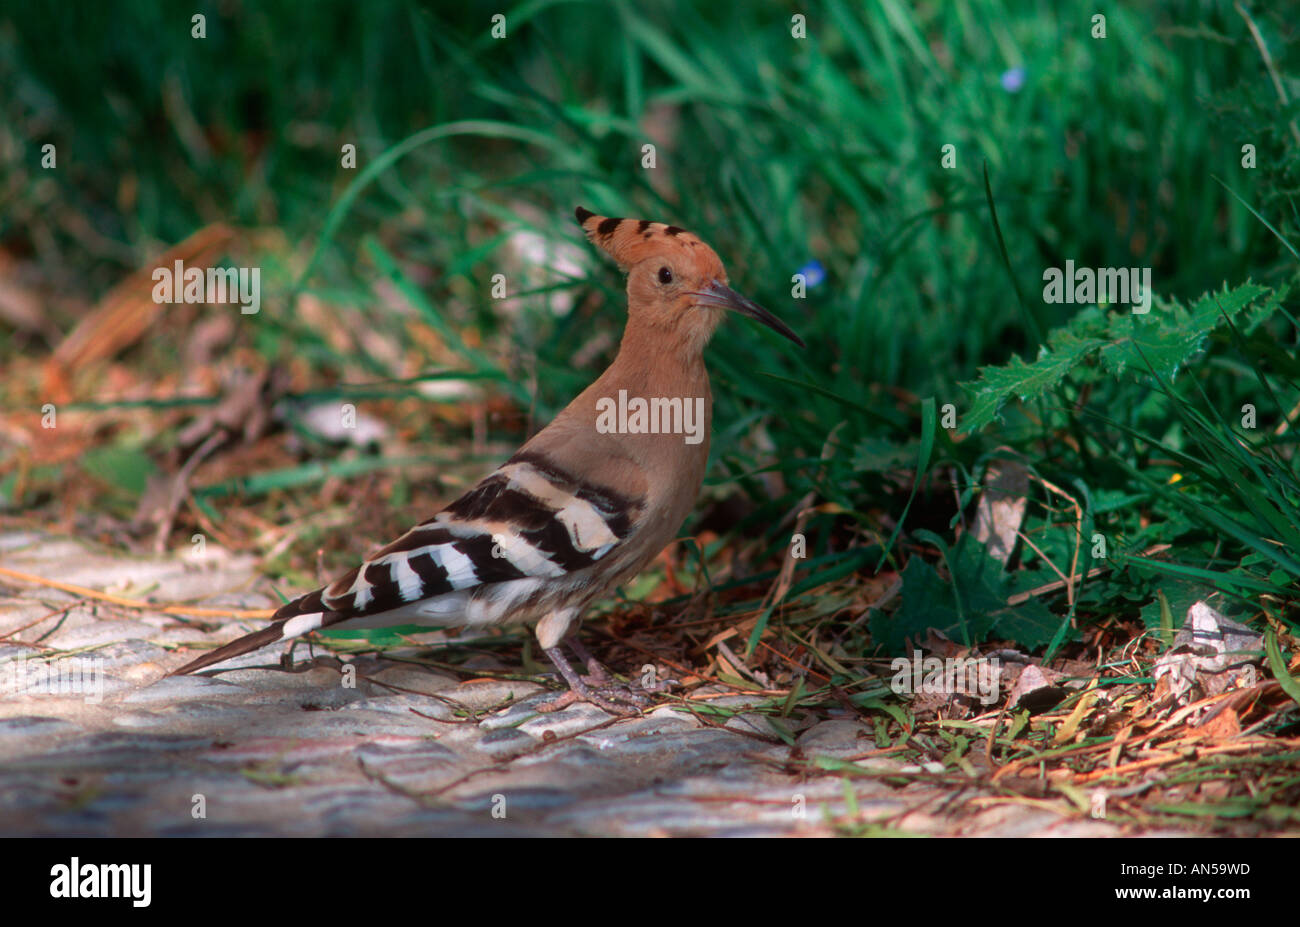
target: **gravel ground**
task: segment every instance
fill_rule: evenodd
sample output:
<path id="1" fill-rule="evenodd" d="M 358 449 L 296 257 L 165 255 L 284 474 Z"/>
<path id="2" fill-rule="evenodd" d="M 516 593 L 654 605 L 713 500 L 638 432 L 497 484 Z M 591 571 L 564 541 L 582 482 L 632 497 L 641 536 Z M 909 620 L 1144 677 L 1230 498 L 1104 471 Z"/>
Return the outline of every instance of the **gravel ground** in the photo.
<path id="1" fill-rule="evenodd" d="M 1108 835 L 1119 828 L 1081 815 L 1067 816 L 1024 802 L 966 802 L 953 814 L 953 790 L 928 783 L 790 772 L 790 761 L 859 756 L 875 746 L 863 724 L 848 718 L 805 722 L 794 749 L 773 735 L 762 715 L 742 713 L 720 728 L 666 703 L 637 718 L 615 718 L 588 704 L 542 714 L 535 707 L 558 693 L 532 682 L 457 678 L 412 663 L 372 657 L 310 659 L 300 645 L 294 670 L 279 669 L 280 648 L 253 654 L 202 677 L 163 677 L 190 658 L 178 643 L 233 639 L 247 622 L 205 618 L 210 631 L 170 615 L 81 599 L 55 589 L 0 578 L 0 835 L 822 835 L 880 827 L 924 834 L 1001 835 Z M 188 557 L 137 558 L 98 550 L 65 538 L 12 533 L 0 536 L 0 563 L 11 569 L 136 598 L 228 608 L 268 608 L 253 560 L 209 549 L 200 562 Z M 857 764 L 881 775 L 900 768 L 897 760 L 872 757 Z M 743 695 L 713 702 L 743 707 Z"/>

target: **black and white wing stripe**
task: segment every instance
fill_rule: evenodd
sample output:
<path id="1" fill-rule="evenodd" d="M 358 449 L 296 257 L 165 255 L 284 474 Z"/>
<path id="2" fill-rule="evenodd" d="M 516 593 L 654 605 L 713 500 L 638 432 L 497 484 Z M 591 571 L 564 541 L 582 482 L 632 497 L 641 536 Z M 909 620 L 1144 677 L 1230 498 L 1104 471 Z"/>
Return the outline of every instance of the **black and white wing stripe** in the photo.
<path id="1" fill-rule="evenodd" d="M 573 588 L 584 572 L 632 537 L 646 501 L 579 481 L 538 454 L 521 452 L 431 519 L 415 527 L 328 586 L 286 604 L 275 613 L 272 625 L 202 656 L 176 672 L 187 673 L 274 642 L 346 622 L 348 627 L 376 627 L 404 623 L 432 625 L 489 624 L 509 619 L 511 611 L 546 598 L 549 587 L 558 593 Z"/>

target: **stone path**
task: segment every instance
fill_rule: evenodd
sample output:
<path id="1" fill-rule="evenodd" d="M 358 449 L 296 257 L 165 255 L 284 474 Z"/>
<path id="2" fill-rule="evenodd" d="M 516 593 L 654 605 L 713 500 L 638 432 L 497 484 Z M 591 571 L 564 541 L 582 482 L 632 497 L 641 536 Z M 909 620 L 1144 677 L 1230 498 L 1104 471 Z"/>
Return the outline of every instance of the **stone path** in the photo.
<path id="1" fill-rule="evenodd" d="M 673 705 L 662 705 L 635 719 L 617 719 L 588 704 L 543 715 L 535 707 L 558 694 L 533 682 L 457 678 L 414 663 L 370 656 L 308 660 L 301 645 L 294 671 L 273 668 L 280 648 L 251 655 L 212 675 L 162 678 L 188 658 L 178 643 L 233 639 L 241 623 L 212 619 L 206 632 L 192 620 L 111 605 L 0 577 L 0 835 L 822 835 L 877 827 L 929 834 L 1102 835 L 1119 833 L 1109 824 L 1021 804 L 990 804 L 978 813 L 944 814 L 953 791 L 933 783 L 884 778 L 900 761 L 877 757 L 855 761 L 870 777 L 805 771 L 820 758 L 858 758 L 876 745 L 856 719 L 792 719 L 796 748 L 780 741 L 762 715 L 741 713 L 719 727 Z M 185 557 L 144 559 L 89 548 L 70 540 L 17 532 L 0 535 L 0 566 L 136 598 L 234 608 L 267 608 L 253 560 L 209 549 L 201 562 Z M 744 707 L 744 696 L 723 696 L 711 704 Z"/>

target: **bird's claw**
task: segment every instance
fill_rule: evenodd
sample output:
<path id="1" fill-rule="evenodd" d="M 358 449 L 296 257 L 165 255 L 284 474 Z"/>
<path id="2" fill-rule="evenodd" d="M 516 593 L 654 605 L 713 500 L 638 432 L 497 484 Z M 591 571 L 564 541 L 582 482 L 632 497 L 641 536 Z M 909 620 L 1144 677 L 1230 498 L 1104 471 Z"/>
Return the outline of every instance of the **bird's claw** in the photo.
<path id="1" fill-rule="evenodd" d="M 627 687 L 616 685 L 609 685 L 602 687 L 592 687 L 584 683 L 580 688 L 571 688 L 563 693 L 558 698 L 536 706 L 536 710 L 543 713 L 555 712 L 579 702 L 588 702 L 618 717 L 635 717 L 640 715 L 642 709 L 650 704 L 649 698 L 639 697 Z"/>

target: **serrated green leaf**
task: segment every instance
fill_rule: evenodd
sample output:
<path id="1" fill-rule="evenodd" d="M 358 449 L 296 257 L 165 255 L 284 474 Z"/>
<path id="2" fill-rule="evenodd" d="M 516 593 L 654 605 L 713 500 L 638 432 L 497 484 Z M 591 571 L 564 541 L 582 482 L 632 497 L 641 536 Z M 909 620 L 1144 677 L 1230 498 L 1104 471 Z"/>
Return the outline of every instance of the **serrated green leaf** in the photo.
<path id="1" fill-rule="evenodd" d="M 1104 346 L 1106 342 L 1093 338 L 1080 339 L 1065 331 L 1051 350 L 1045 350 L 1032 364 L 1025 364 L 1018 356 L 1002 367 L 985 367 L 980 369 L 981 378 L 975 385 L 963 384 L 972 397 L 972 406 L 962 430 L 969 432 L 977 430 L 992 422 L 997 416 L 1003 404 L 1013 395 L 1025 400 L 1035 398 L 1059 384 L 1069 371 L 1083 361 L 1088 355 Z"/>
<path id="2" fill-rule="evenodd" d="M 1204 346 L 1207 336 L 1224 322 L 1224 316 L 1232 318 L 1268 289 L 1258 285 L 1247 283 L 1218 294 L 1205 294 L 1189 310 L 1176 303 L 1161 303 L 1144 315 L 1129 313 L 1115 316 L 1110 331 L 1112 342 L 1100 351 L 1103 367 L 1114 374 L 1129 372 L 1139 375 L 1149 372 L 1148 363 L 1162 378 L 1171 379 Z"/>
<path id="3" fill-rule="evenodd" d="M 1164 379 L 1171 379 L 1203 347 L 1210 334 L 1270 291 L 1261 285 L 1248 283 L 1201 296 L 1189 309 L 1176 302 L 1158 299 L 1149 313 L 1111 312 L 1104 314 L 1095 306 L 1079 312 L 1066 326 L 1053 330 L 1035 362 L 1026 363 L 1016 356 L 1002 366 L 980 368 L 978 381 L 961 385 L 972 398 L 972 407 L 965 419 L 962 431 L 973 432 L 996 420 L 1004 404 L 1014 396 L 1029 402 L 1056 388 L 1068 375 L 1083 380 L 1095 379 L 1100 369 L 1111 375 L 1146 376 L 1152 368 Z M 1278 290 L 1246 317 L 1249 325 L 1255 327 L 1277 307 L 1286 290 Z"/>

